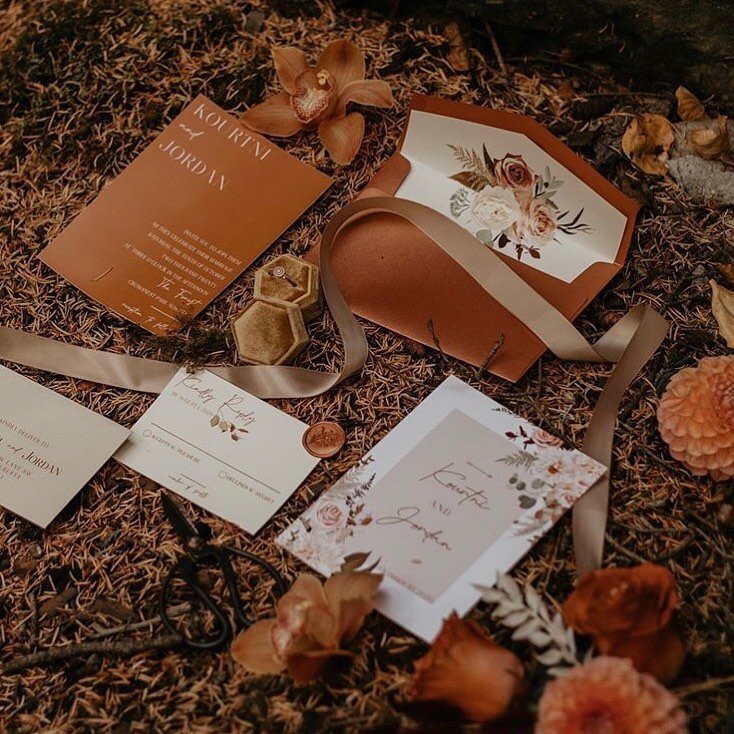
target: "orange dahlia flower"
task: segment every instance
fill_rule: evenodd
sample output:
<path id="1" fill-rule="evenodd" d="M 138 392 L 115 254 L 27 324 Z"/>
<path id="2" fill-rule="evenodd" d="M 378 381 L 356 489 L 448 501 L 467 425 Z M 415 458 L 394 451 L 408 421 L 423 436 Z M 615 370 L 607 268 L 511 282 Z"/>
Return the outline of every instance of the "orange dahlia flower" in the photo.
<path id="1" fill-rule="evenodd" d="M 668 445 L 672 457 L 682 462 L 691 473 L 698 476 L 709 474 L 715 481 L 722 481 L 734 477 L 734 355 L 702 358 L 697 367 L 682 369 L 671 378 L 661 399 L 657 413 L 660 434 Z"/>
<path id="2" fill-rule="evenodd" d="M 674 695 L 662 686 L 651 676 L 637 672 L 629 660 L 611 657 L 599 657 L 573 669 L 563 677 L 548 683 L 540 700 L 535 734 L 687 734 L 686 717 Z"/>
<path id="3" fill-rule="evenodd" d="M 340 165 L 346 165 L 353 160 L 363 140 L 365 121 L 360 112 L 347 113 L 347 105 L 351 103 L 384 108 L 392 107 L 393 99 L 389 84 L 380 80 L 365 80 L 365 57 L 358 48 L 346 40 L 331 42 L 321 54 L 314 68 L 309 67 L 304 53 L 296 47 L 273 47 L 272 52 L 276 73 L 284 90 L 246 111 L 241 119 L 246 126 L 257 132 L 277 137 L 290 137 L 302 131 L 317 128 L 319 137 L 332 159 Z"/>

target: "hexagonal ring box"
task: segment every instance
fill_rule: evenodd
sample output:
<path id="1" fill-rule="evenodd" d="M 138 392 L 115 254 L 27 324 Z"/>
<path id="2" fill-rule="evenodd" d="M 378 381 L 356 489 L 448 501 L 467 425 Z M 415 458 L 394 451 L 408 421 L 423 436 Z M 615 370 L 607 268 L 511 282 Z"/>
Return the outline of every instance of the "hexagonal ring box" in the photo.
<path id="1" fill-rule="evenodd" d="M 309 321 L 321 311 L 322 302 L 318 268 L 312 264 L 286 254 L 276 258 L 257 271 L 255 275 L 255 298 L 278 299 L 294 303 L 301 309 L 305 321 Z"/>
<path id="2" fill-rule="evenodd" d="M 255 296 L 233 321 L 232 328 L 238 353 L 243 360 L 251 364 L 277 365 L 291 362 L 309 342 L 305 322 L 319 313 L 322 303 L 318 270 L 316 266 L 289 255 L 281 255 L 258 270 L 255 275 Z"/>

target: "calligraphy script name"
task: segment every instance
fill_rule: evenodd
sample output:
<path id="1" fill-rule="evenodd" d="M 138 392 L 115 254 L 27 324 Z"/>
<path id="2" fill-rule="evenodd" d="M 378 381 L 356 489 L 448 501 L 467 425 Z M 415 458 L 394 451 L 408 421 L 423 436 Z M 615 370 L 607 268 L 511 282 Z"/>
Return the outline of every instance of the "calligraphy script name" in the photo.
<path id="1" fill-rule="evenodd" d="M 195 122 L 192 126 L 202 125 L 215 130 L 226 138 L 230 143 L 252 154 L 253 160 L 262 161 L 268 157 L 272 150 L 265 140 L 253 135 L 231 118 L 215 109 L 208 108 L 204 103 L 200 103 L 193 111 Z M 223 172 L 207 163 L 203 158 L 174 139 L 170 139 L 165 142 L 158 142 L 158 148 L 187 171 L 196 176 L 218 191 L 224 191 L 229 184 L 229 180 Z M 181 123 L 179 127 L 187 135 L 189 143 L 193 143 L 204 131 Z"/>
<path id="2" fill-rule="evenodd" d="M 440 548 L 447 551 L 453 550 L 449 543 L 442 538 L 443 530 L 430 530 L 417 521 L 421 511 L 419 507 L 409 506 L 398 508 L 395 515 L 387 516 L 375 520 L 375 524 L 380 525 L 404 525 L 421 535 L 421 542 L 425 543 L 430 541 Z"/>
<path id="3" fill-rule="evenodd" d="M 482 510 L 491 510 L 488 500 L 483 490 L 478 490 L 472 487 L 467 483 L 469 479 L 467 474 L 454 469 L 454 461 L 423 477 L 419 481 L 431 481 L 446 489 L 460 498 L 458 502 L 460 506 L 467 502 Z M 486 476 L 491 479 L 491 474 Z"/>
<path id="4" fill-rule="evenodd" d="M 244 399 L 241 395 L 236 395 L 224 400 L 219 397 L 214 389 L 208 386 L 202 385 L 202 379 L 194 375 L 188 375 L 176 383 L 175 387 L 190 391 L 197 396 L 202 405 L 219 404 L 215 411 L 218 414 L 231 420 L 237 420 L 240 428 L 252 425 L 256 420 L 254 410 L 241 410 L 237 407 L 243 403 Z"/>

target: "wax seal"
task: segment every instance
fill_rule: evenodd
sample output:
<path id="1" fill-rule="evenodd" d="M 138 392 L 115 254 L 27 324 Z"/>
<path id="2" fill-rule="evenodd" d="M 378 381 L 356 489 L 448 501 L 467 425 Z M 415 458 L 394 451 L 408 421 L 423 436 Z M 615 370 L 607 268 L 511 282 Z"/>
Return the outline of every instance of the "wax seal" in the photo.
<path id="1" fill-rule="evenodd" d="M 329 421 L 322 421 L 315 424 L 308 428 L 303 437 L 303 445 L 310 454 L 319 458 L 329 458 L 337 454 L 343 446 L 346 440 L 345 432 L 339 424 Z"/>

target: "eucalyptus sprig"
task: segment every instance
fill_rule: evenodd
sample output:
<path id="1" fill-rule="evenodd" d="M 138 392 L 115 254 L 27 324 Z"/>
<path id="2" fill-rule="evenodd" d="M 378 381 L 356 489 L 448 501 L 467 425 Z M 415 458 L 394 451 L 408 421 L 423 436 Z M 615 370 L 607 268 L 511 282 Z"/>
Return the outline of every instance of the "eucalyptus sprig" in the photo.
<path id="1" fill-rule="evenodd" d="M 551 613 L 547 605 L 535 588 L 528 584 L 522 589 L 512 577 L 506 574 L 499 574 L 494 587 L 475 585 L 482 593 L 482 599 L 495 606 L 492 616 L 504 626 L 513 630 L 512 639 L 526 641 L 542 652 L 537 652 L 537 660 L 549 668 L 548 673 L 555 677 L 565 674 L 569 668 L 580 664 L 573 631 L 565 626 L 560 612 Z"/>

